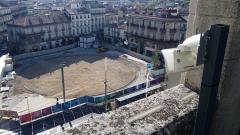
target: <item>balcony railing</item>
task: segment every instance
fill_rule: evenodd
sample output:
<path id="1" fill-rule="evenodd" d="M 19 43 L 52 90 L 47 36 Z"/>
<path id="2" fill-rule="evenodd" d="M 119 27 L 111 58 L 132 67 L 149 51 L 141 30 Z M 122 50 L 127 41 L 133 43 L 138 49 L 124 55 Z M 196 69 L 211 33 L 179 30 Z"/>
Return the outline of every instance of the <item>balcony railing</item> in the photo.
<path id="1" fill-rule="evenodd" d="M 170 29 L 170 33 L 176 33 L 177 30 L 174 28 L 175 29 Z"/>
<path id="2" fill-rule="evenodd" d="M 127 25 L 129 25 L 135 27 L 139 27 L 139 25 L 137 24 L 131 23 Z"/>
<path id="3" fill-rule="evenodd" d="M 181 27 L 183 28 L 180 28 L 181 33 L 182 32 L 186 32 L 186 28 L 185 27 Z"/>
<path id="4" fill-rule="evenodd" d="M 147 29 L 152 30 L 157 30 L 157 27 L 155 27 L 147 26 Z"/>
<path id="5" fill-rule="evenodd" d="M 160 29 L 161 34 L 162 33 L 166 33 L 166 29 Z"/>

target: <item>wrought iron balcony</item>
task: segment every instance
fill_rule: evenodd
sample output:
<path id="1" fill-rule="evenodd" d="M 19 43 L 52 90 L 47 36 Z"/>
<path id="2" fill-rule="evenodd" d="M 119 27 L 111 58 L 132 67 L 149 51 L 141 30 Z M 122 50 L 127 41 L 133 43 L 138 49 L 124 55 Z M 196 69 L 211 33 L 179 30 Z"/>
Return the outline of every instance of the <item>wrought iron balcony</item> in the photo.
<path id="1" fill-rule="evenodd" d="M 176 33 L 177 30 L 174 28 L 175 29 L 170 29 L 170 33 Z"/>

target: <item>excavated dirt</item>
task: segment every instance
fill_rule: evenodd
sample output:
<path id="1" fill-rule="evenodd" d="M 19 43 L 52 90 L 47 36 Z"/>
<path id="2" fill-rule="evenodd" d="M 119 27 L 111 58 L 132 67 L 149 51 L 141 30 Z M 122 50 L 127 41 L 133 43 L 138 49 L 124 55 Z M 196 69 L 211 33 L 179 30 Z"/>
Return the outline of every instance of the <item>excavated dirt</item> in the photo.
<path id="1" fill-rule="evenodd" d="M 93 56 L 84 56 L 77 55 L 73 56 L 69 56 L 52 58 L 39 59 L 34 61 L 28 62 L 22 61 L 16 64 L 17 70 L 16 87 L 15 94 L 32 93 L 61 99 L 62 95 L 61 75 L 60 64 L 65 62 L 64 73 L 65 79 L 66 97 L 71 98 L 86 95 L 98 95 L 104 93 L 104 74 L 105 56 L 91 55 Z M 140 65 L 132 61 L 129 61 L 126 59 L 118 57 L 113 57 L 107 56 L 107 69 L 108 91 L 112 91 L 117 90 L 125 86 L 134 80 L 136 76 L 136 74 L 140 69 Z M 24 68 L 20 67 L 24 66 Z"/>

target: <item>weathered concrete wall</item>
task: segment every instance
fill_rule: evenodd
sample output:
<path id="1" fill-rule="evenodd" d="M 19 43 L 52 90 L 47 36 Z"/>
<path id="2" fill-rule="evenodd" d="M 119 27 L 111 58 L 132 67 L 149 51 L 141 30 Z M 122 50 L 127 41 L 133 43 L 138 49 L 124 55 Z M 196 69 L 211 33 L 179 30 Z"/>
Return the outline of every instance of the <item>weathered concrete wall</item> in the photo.
<path id="1" fill-rule="evenodd" d="M 152 95 L 147 98 L 134 102 L 110 112 L 102 114 L 101 115 L 87 120 L 72 128 L 68 129 L 64 132 L 60 131 L 59 135 L 89 134 L 94 135 L 149 135 L 153 134 L 160 135 L 191 135 L 193 127 L 194 118 L 195 112 L 198 102 L 198 94 L 188 89 L 182 85 L 160 92 L 159 93 Z"/>
<path id="2" fill-rule="evenodd" d="M 14 56 L 13 57 L 14 60 L 16 61 L 24 59 L 31 58 L 44 55 L 50 54 L 66 50 L 75 48 L 77 46 L 74 44 L 66 46 L 50 49 L 48 50 L 45 50 L 34 52 L 27 53 L 21 54 Z"/>
<path id="3" fill-rule="evenodd" d="M 120 47 L 119 47 L 114 48 L 118 51 L 129 54 L 130 55 L 138 58 L 146 61 L 151 62 L 152 60 L 152 58 L 138 53 L 134 52 L 124 48 Z"/>
<path id="4" fill-rule="evenodd" d="M 187 37 L 199 33 L 206 31 L 213 24 L 217 24 L 221 23 L 230 25 L 230 29 L 224 63 L 222 72 L 220 85 L 219 90 L 219 103 L 217 111 L 213 121 L 212 134 L 217 135 L 237 135 L 240 129 L 240 118 L 237 116 L 240 112 L 240 97 L 239 99 L 240 93 L 240 72 L 239 74 L 240 68 L 240 0 L 191 0 L 190 7 L 190 13 L 188 23 Z M 196 89 L 200 88 L 202 74 L 202 69 L 195 71 L 187 72 L 185 78 L 185 84 L 190 87 Z"/>

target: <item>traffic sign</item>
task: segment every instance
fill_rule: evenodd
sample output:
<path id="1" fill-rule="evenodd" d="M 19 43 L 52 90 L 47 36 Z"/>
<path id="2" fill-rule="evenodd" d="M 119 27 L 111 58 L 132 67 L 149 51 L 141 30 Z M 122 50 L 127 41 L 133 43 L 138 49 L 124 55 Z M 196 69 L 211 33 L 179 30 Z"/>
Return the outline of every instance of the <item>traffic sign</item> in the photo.
<path id="1" fill-rule="evenodd" d="M 147 63 L 147 69 L 148 71 L 152 70 L 153 66 L 151 63 Z"/>

